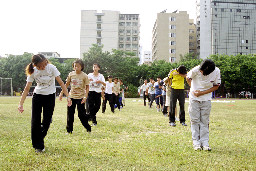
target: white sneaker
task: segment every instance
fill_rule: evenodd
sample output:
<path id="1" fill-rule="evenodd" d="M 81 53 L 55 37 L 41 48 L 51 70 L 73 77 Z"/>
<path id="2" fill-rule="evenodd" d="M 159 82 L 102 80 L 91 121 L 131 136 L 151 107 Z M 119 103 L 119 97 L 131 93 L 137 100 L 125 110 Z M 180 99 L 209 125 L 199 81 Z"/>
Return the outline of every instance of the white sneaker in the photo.
<path id="1" fill-rule="evenodd" d="M 199 145 L 194 145 L 194 149 L 195 151 L 199 151 L 202 150 L 201 146 Z"/>
<path id="2" fill-rule="evenodd" d="M 176 121 L 180 121 L 179 118 L 176 117 L 175 119 Z"/>
<path id="3" fill-rule="evenodd" d="M 211 151 L 211 148 L 208 146 L 203 146 L 203 150 L 206 151 Z"/>

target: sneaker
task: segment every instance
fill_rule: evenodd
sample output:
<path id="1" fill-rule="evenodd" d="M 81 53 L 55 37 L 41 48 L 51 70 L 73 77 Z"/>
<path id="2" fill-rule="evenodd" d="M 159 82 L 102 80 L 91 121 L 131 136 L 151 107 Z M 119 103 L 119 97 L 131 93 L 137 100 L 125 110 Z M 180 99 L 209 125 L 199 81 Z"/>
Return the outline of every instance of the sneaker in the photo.
<path id="1" fill-rule="evenodd" d="M 206 151 L 211 151 L 211 148 L 208 146 L 203 146 L 203 150 Z"/>
<path id="2" fill-rule="evenodd" d="M 175 118 L 176 121 L 180 121 L 178 117 Z"/>
<path id="3" fill-rule="evenodd" d="M 96 126 L 97 126 L 97 123 L 94 123 L 91 125 Z"/>
<path id="4" fill-rule="evenodd" d="M 35 152 L 38 153 L 43 153 L 45 151 L 45 147 L 44 149 L 35 149 Z"/>
<path id="5" fill-rule="evenodd" d="M 176 125 L 173 121 L 172 123 L 171 121 L 170 126 L 175 127 Z"/>
<path id="6" fill-rule="evenodd" d="M 199 151 L 202 150 L 201 146 L 199 145 L 195 145 L 194 148 L 195 151 Z"/>
<path id="7" fill-rule="evenodd" d="M 72 134 L 72 130 L 71 132 L 67 132 L 66 135 L 68 135 Z"/>
<path id="8" fill-rule="evenodd" d="M 183 125 L 181 126 L 186 126 L 188 125 L 184 122 L 180 123 Z"/>

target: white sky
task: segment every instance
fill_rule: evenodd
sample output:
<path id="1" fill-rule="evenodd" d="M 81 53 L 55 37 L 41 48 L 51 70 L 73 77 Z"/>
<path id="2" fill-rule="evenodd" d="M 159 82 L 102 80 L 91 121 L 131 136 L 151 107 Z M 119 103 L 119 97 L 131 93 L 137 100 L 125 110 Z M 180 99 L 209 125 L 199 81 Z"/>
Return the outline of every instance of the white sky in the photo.
<path id="1" fill-rule="evenodd" d="M 142 51 L 151 50 L 152 31 L 157 13 L 167 9 L 167 12 L 172 12 L 178 9 L 180 11 L 187 11 L 191 19 L 195 19 L 196 13 L 196 0 L 115 0 L 0 0 L 0 55 L 5 57 L 5 54 L 23 54 L 23 52 L 37 53 L 40 52 L 58 52 L 63 57 L 80 57 L 80 32 L 81 10 L 98 10 L 99 13 L 102 10 L 108 10 L 119 11 L 124 14 L 140 14 L 140 20 L 141 24 L 140 33 L 140 44 L 143 48 Z"/>

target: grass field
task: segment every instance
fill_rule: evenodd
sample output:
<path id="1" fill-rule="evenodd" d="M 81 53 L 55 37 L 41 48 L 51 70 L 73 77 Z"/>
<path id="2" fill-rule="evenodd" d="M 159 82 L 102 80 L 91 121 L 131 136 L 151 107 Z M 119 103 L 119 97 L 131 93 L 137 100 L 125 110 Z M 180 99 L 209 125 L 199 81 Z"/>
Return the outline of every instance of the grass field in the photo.
<path id="1" fill-rule="evenodd" d="M 98 111 L 98 125 L 92 128 L 92 133 L 88 134 L 80 122 L 76 114 L 74 126 L 74 130 L 72 135 L 66 135 L 66 101 L 60 102 L 56 100 L 56 105 L 52 123 L 45 140 L 46 151 L 41 154 L 35 153 L 31 145 L 30 132 L 31 104 L 31 98 L 27 98 L 24 105 L 25 110 L 23 114 L 19 114 L 17 109 L 19 100 L 19 97 L 0 97 L 0 170 L 112 170 L 210 170 L 256 170 L 256 100 L 239 100 L 235 99 L 229 100 L 231 102 L 221 103 L 213 102 L 210 120 L 210 140 L 211 152 L 193 150 L 190 129 L 190 121 L 187 110 L 188 103 L 186 101 L 186 118 L 188 126 L 183 128 L 179 123 L 176 127 L 170 127 L 168 123 L 168 118 L 152 109 L 143 106 L 141 99 L 126 99 L 126 106 L 119 112 L 112 114 L 108 105 L 105 115 Z"/>

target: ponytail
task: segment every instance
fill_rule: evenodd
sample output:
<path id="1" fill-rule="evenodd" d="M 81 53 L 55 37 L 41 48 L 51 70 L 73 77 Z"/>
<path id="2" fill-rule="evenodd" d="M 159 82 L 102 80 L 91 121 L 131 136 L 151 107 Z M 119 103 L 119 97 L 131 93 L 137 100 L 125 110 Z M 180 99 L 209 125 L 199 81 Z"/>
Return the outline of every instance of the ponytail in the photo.
<path id="1" fill-rule="evenodd" d="M 31 63 L 27 65 L 25 72 L 28 77 L 30 75 L 33 74 L 34 70 L 34 67 L 32 61 Z"/>

